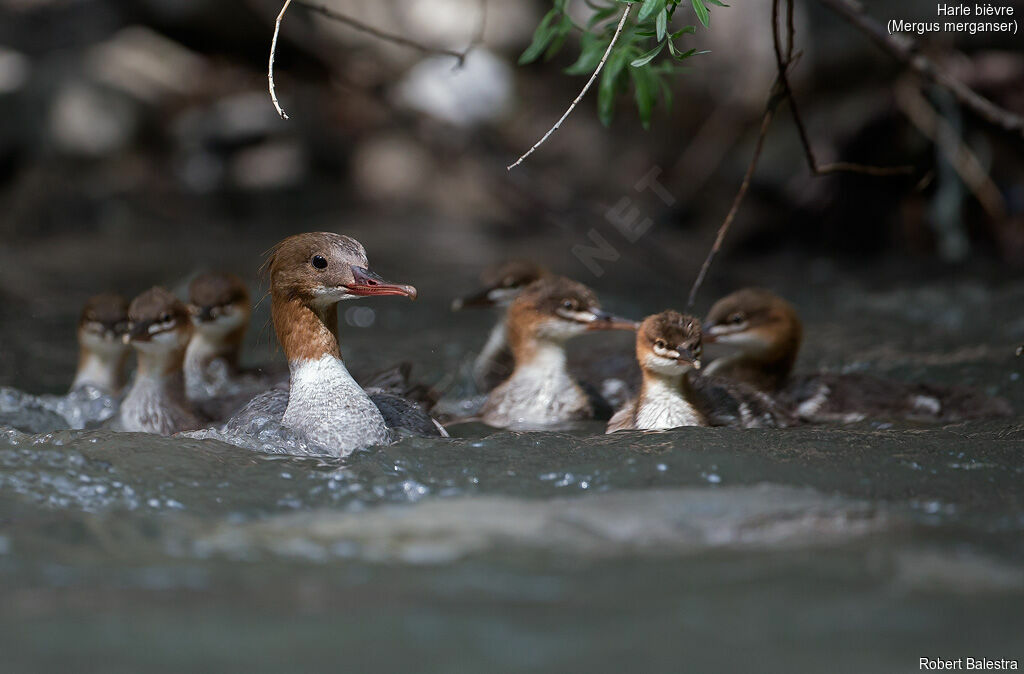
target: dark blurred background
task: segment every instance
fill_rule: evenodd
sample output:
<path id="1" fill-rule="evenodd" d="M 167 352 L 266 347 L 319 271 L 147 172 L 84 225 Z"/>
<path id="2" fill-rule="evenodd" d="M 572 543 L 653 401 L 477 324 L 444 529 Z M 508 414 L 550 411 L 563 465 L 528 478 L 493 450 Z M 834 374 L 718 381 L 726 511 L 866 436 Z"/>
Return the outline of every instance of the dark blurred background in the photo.
<path id="1" fill-rule="evenodd" d="M 529 256 L 595 286 L 630 308 L 680 307 L 749 162 L 764 101 L 775 74 L 767 1 L 713 9 L 711 27 L 687 39 L 707 53 L 689 60 L 691 70 L 674 79 L 674 107 L 657 109 L 651 131 L 642 131 L 631 97 L 624 96 L 610 129 L 599 124 L 593 91 L 558 132 L 519 169 L 504 169 L 555 122 L 586 81 L 563 73 L 579 51 L 572 42 L 553 60 L 520 67 L 515 63 L 550 2 L 539 0 L 325 0 L 329 6 L 371 25 L 433 45 L 462 51 L 473 41 L 486 5 L 484 38 L 459 70 L 451 59 L 390 44 L 293 4 L 283 24 L 276 68 L 278 92 L 291 120 L 279 119 L 268 96 L 265 68 L 279 2 L 259 0 L 0 0 L 0 321 L 0 384 L 24 382 L 32 373 L 45 389 L 64 385 L 74 357 L 73 327 L 79 303 L 95 292 L 114 288 L 130 296 L 157 282 L 172 286 L 200 268 L 226 268 L 256 281 L 262 253 L 279 238 L 298 231 L 326 229 L 353 234 L 365 243 L 377 272 L 419 285 L 428 312 L 441 313 L 452 297 L 470 289 L 483 265 L 514 256 Z M 772 125 L 751 190 L 697 305 L 701 311 L 719 294 L 750 282 L 793 291 L 846 278 L 870 289 L 933 280 L 994 286 L 1018 283 L 1024 268 L 1024 144 L 1020 137 L 991 129 L 941 90 L 920 85 L 867 38 L 814 1 L 797 1 L 796 40 L 802 55 L 792 78 L 819 160 L 913 166 L 912 175 L 885 178 L 850 175 L 812 178 L 785 105 Z M 1014 113 L 1024 114 L 1024 58 L 1017 35 L 938 35 L 924 41 L 935 60 L 970 86 Z M 989 180 L 981 201 L 898 104 L 900 91 L 917 91 L 975 155 Z M 867 2 L 873 17 L 934 20 L 934 1 Z M 33 371 L 47 354 L 57 361 L 52 377 Z M 443 319 L 432 326 L 434 345 L 443 338 Z M 52 330 L 52 339 L 40 338 L 28 325 Z M 572 3 L 584 21 L 584 2 Z M 42 353 L 58 342 L 59 355 Z"/>

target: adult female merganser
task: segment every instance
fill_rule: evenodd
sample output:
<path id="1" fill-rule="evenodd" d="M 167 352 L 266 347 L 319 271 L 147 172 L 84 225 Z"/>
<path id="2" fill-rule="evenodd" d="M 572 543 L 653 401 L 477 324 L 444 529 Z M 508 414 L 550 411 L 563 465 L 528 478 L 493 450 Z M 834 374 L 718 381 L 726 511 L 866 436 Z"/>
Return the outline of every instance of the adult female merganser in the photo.
<path id="1" fill-rule="evenodd" d="M 88 299 L 81 312 L 78 324 L 79 358 L 77 368 L 70 391 L 75 391 L 90 387 L 106 395 L 114 396 L 121 392 L 126 382 L 126 365 L 130 349 L 123 339 L 128 331 L 128 302 L 120 295 L 107 293 L 94 296 Z"/>
<path id="2" fill-rule="evenodd" d="M 389 393 L 368 394 L 350 375 L 341 357 L 337 329 L 337 305 L 340 301 L 369 296 L 403 296 L 416 299 L 415 287 L 387 282 L 369 270 L 364 246 L 350 237 L 324 232 L 293 235 L 275 246 L 267 264 L 270 271 L 272 318 L 276 334 L 288 359 L 290 374 L 288 390 L 274 389 L 256 397 L 224 427 L 235 434 L 253 428 L 268 418 L 279 419 L 281 425 L 299 434 L 332 455 L 342 457 L 359 448 L 392 443 L 396 431 L 405 430 L 425 435 L 446 436 L 445 431 L 414 403 Z"/>
<path id="3" fill-rule="evenodd" d="M 697 376 L 701 367 L 702 343 L 700 321 L 693 317 L 669 310 L 646 318 L 637 330 L 636 356 L 642 372 L 642 382 L 638 396 L 618 410 L 607 425 L 607 434 L 622 430 L 662 430 L 686 426 L 726 425 L 748 427 L 780 427 L 789 425 L 790 419 L 769 397 L 746 386 Z"/>
<path id="4" fill-rule="evenodd" d="M 130 331 L 126 338 L 137 353 L 138 365 L 134 380 L 111 426 L 113 430 L 168 435 L 201 427 L 205 422 L 186 399 L 183 368 L 186 349 L 194 330 L 187 307 L 171 293 L 160 287 L 154 287 L 135 298 L 129 308 Z"/>
<path id="5" fill-rule="evenodd" d="M 526 260 L 513 260 L 486 268 L 479 277 L 484 288 L 476 293 L 453 301 L 451 310 L 456 311 L 469 307 L 496 307 L 499 311 L 498 319 L 492 329 L 484 346 L 474 360 L 472 369 L 473 377 L 478 389 L 483 392 L 490 391 L 510 375 L 515 365 L 506 332 L 506 321 L 507 309 L 524 288 L 538 279 L 549 275 L 548 271 L 536 263 Z"/>
<path id="6" fill-rule="evenodd" d="M 563 277 L 549 276 L 536 281 L 524 289 L 508 309 L 507 336 L 514 356 L 515 366 L 509 378 L 492 391 L 481 409 L 480 419 L 489 425 L 498 427 L 539 428 L 579 420 L 607 417 L 611 411 L 599 395 L 586 391 L 570 374 L 567 368 L 566 344 L 571 338 L 590 330 L 635 329 L 636 322 L 615 317 L 602 311 L 593 291 L 579 283 Z"/>
<path id="7" fill-rule="evenodd" d="M 706 343 L 718 343 L 734 348 L 733 353 L 713 361 L 706 373 L 747 383 L 773 396 L 801 419 L 820 422 L 852 422 L 870 418 L 894 418 L 947 421 L 1008 415 L 1013 411 L 1005 400 L 989 397 L 967 388 L 902 382 L 863 374 L 823 373 L 793 376 L 792 372 L 801 342 L 802 326 L 796 311 L 788 302 L 768 290 L 748 288 L 738 291 L 718 301 L 709 311 L 704 329 Z"/>

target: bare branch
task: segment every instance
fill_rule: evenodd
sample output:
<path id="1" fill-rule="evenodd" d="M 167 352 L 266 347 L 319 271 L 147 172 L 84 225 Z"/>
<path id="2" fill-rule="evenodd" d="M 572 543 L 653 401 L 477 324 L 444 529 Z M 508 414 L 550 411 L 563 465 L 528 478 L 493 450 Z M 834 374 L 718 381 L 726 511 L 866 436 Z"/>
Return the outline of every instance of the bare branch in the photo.
<path id="1" fill-rule="evenodd" d="M 288 8 L 292 0 L 285 0 L 281 10 L 276 19 L 269 57 L 268 72 L 268 86 L 271 99 L 276 110 L 282 119 L 288 119 L 288 116 L 279 104 L 276 93 L 274 78 L 274 63 L 279 32 L 281 23 Z"/>
<path id="2" fill-rule="evenodd" d="M 466 49 L 460 52 L 452 49 L 433 47 L 402 36 L 386 32 L 323 5 L 302 0 L 294 0 L 296 4 L 310 11 L 339 22 L 384 41 L 417 50 L 423 53 L 449 56 L 457 60 L 456 66 L 462 66 L 468 54 L 476 45 L 481 43 L 486 25 L 486 15 L 487 9 L 486 0 L 481 0 L 481 12 L 476 34 Z M 268 72 L 268 85 L 271 98 L 275 108 L 282 119 L 288 119 L 288 116 L 280 105 L 276 93 L 274 78 L 274 62 L 281 23 L 288 8 L 293 0 L 285 0 L 281 10 L 276 19 L 269 59 Z"/>
<path id="3" fill-rule="evenodd" d="M 561 124 L 565 121 L 589 90 L 603 68 L 624 27 L 633 3 L 628 2 L 609 44 L 596 69 L 579 94 L 558 121 L 526 153 L 519 157 L 517 161 L 506 167 L 509 171 L 519 165 L 532 154 L 556 131 L 560 128 Z"/>
<path id="4" fill-rule="evenodd" d="M 938 113 L 915 86 L 909 82 L 904 82 L 896 87 L 896 101 L 902 111 L 919 130 L 936 145 L 956 171 L 989 216 L 995 222 L 1003 222 L 1007 213 L 1006 203 L 998 187 L 987 173 L 978 157 L 967 145 L 949 122 Z"/>
<path id="5" fill-rule="evenodd" d="M 324 5 L 300 0 L 295 0 L 296 4 L 308 10 L 349 26 L 358 31 L 366 33 L 376 38 L 425 53 L 449 56 L 456 59 L 459 65 L 463 64 L 472 45 L 463 52 L 445 48 L 436 48 L 396 34 L 386 32 L 339 12 Z"/>
<path id="6" fill-rule="evenodd" d="M 777 80 L 768 101 L 765 106 L 755 148 L 741 185 L 734 199 L 731 207 L 725 219 L 719 229 L 713 245 L 707 256 L 691 289 L 687 304 L 687 312 L 691 311 L 696 299 L 696 295 L 703 283 L 713 260 L 723 244 L 725 236 L 735 218 L 748 190 L 762 151 L 767 131 L 772 121 L 778 104 L 784 98 L 781 83 Z"/>
<path id="7" fill-rule="evenodd" d="M 873 40 L 878 46 L 928 80 L 948 90 L 958 101 L 994 127 L 1024 138 L 1024 118 L 998 106 L 940 68 L 931 60 L 919 51 L 916 42 L 907 35 L 889 35 L 886 28 L 869 16 L 862 5 L 854 0 L 819 0 L 819 2 L 834 11 Z"/>
<path id="8" fill-rule="evenodd" d="M 912 174 L 913 166 L 880 167 L 847 162 L 819 164 L 815 154 L 799 108 L 788 78 L 788 71 L 794 61 L 794 35 L 793 0 L 787 0 L 787 21 L 786 54 L 784 59 L 781 42 L 778 12 L 779 0 L 773 0 L 772 11 L 772 36 L 779 80 L 784 94 L 788 99 L 791 111 L 810 171 L 817 176 L 843 172 L 857 173 L 875 176 L 888 176 Z"/>

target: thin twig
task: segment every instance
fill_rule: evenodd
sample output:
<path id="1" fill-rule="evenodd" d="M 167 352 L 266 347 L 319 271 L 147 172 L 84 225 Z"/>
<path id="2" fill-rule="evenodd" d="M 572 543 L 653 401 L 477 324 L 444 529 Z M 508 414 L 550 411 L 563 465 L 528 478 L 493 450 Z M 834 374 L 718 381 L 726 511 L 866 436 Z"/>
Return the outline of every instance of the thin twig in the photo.
<path id="1" fill-rule="evenodd" d="M 948 90 L 958 101 L 994 127 L 1024 137 L 1024 118 L 998 106 L 940 68 L 924 54 L 920 53 L 916 42 L 907 35 L 889 35 L 885 27 L 868 15 L 862 5 L 854 0 L 817 0 L 822 4 L 837 13 L 865 34 L 889 54 L 932 82 Z"/>
<path id="2" fill-rule="evenodd" d="M 998 187 L 987 173 L 977 156 L 964 141 L 950 123 L 939 114 L 914 85 L 909 82 L 904 82 L 896 87 L 896 101 L 901 110 L 914 125 L 930 140 L 934 143 L 956 171 L 990 218 L 998 224 L 1006 218 L 1007 210 L 1006 203 Z"/>
<path id="3" fill-rule="evenodd" d="M 596 69 L 579 94 L 558 121 L 527 152 L 518 158 L 516 162 L 506 167 L 509 171 L 519 165 L 532 154 L 555 132 L 560 128 L 561 124 L 565 121 L 589 90 L 603 68 L 624 27 L 633 3 L 628 2 L 609 44 Z"/>
<path id="4" fill-rule="evenodd" d="M 279 32 L 281 23 L 288 8 L 293 0 L 285 0 L 285 1 L 276 19 L 269 57 L 268 70 L 268 86 L 271 99 L 276 110 L 282 119 L 288 119 L 288 116 L 280 105 L 277 98 L 274 79 L 274 63 Z"/>
<path id="5" fill-rule="evenodd" d="M 481 15 L 477 33 L 470 45 L 462 52 L 446 48 L 433 47 L 402 36 L 386 32 L 323 5 L 302 0 L 294 0 L 295 4 L 301 6 L 310 11 L 344 24 L 358 31 L 363 32 L 379 39 L 419 51 L 423 53 L 449 56 L 455 59 L 457 68 L 464 65 L 466 57 L 473 48 L 481 42 L 486 24 L 486 0 L 481 0 Z M 276 93 L 274 78 L 274 62 L 281 23 L 288 8 L 293 0 L 285 0 L 281 10 L 276 19 L 269 57 L 268 74 L 268 85 L 271 98 L 275 108 L 282 119 L 288 119 L 288 116 L 280 105 Z"/>
<path id="6" fill-rule="evenodd" d="M 436 48 L 400 35 L 386 32 L 362 22 L 354 18 L 323 5 L 302 0 L 295 0 L 296 4 L 308 10 L 344 24 L 382 40 L 419 51 L 423 53 L 449 56 L 456 59 L 459 65 L 463 64 L 470 48 L 463 51 L 458 51 L 446 48 Z"/>
<path id="7" fill-rule="evenodd" d="M 839 162 L 824 164 L 818 162 L 793 91 L 788 79 L 788 70 L 793 62 L 794 40 L 793 0 L 787 0 L 787 19 L 786 58 L 783 57 L 779 23 L 779 0 L 773 0 L 772 9 L 772 34 L 778 74 L 784 95 L 788 98 L 793 121 L 798 133 L 810 171 L 817 176 L 843 172 L 857 173 L 875 176 L 883 176 L 904 175 L 913 173 L 914 167 L 908 166 L 880 167 L 847 162 Z"/>
<path id="8" fill-rule="evenodd" d="M 695 303 L 696 295 L 703 283 L 712 262 L 722 245 L 727 232 L 735 218 L 748 190 L 762 151 L 767 131 L 772 121 L 778 104 L 784 96 L 780 81 L 777 79 L 765 107 L 755 148 L 741 185 L 734 199 L 731 207 L 725 219 L 719 229 L 713 245 L 707 256 L 691 289 L 687 304 L 687 312 L 691 310 Z"/>

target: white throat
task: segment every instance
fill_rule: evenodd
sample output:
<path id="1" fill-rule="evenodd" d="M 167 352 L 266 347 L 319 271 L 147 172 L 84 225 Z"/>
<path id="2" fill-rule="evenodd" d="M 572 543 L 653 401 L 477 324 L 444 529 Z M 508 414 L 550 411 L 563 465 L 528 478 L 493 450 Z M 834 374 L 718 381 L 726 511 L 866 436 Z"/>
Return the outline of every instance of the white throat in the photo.
<path id="1" fill-rule="evenodd" d="M 484 407 L 482 417 L 487 424 L 502 427 L 534 427 L 558 424 L 589 417 L 592 413 L 589 399 L 569 373 L 566 366 L 566 354 L 561 343 L 538 342 L 528 361 L 517 363 L 512 376 L 491 393 Z"/>
<path id="2" fill-rule="evenodd" d="M 71 387 L 72 391 L 89 385 L 108 394 L 115 394 L 120 391 L 124 384 L 123 377 L 123 371 L 126 354 L 123 350 L 116 353 L 100 353 L 90 350 L 85 350 L 82 355 Z"/>
<path id="3" fill-rule="evenodd" d="M 341 359 L 331 354 L 326 354 L 316 360 L 302 360 L 290 362 L 290 389 L 288 405 L 282 420 L 283 425 L 306 435 L 311 442 L 336 450 L 344 457 L 358 448 L 389 443 L 391 437 L 380 411 L 366 393 L 353 379 Z"/>
<path id="4" fill-rule="evenodd" d="M 677 377 L 663 376 L 646 376 L 637 407 L 636 418 L 637 428 L 650 430 L 667 429 L 685 426 L 705 426 L 701 415 L 683 393 L 683 374 Z"/>

